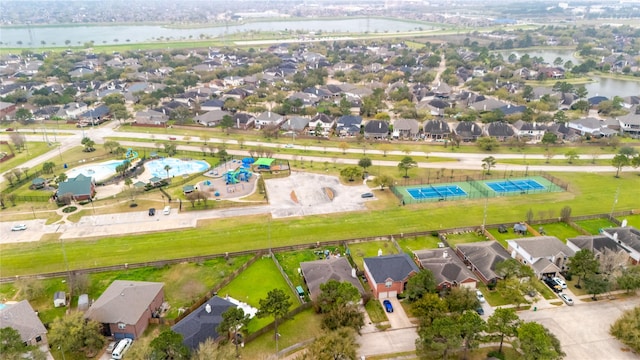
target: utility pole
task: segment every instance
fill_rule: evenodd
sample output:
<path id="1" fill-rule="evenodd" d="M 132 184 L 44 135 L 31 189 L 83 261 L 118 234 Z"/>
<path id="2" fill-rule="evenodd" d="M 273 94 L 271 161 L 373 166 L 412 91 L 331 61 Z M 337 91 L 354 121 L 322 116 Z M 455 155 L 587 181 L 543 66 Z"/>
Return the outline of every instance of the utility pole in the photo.
<path id="1" fill-rule="evenodd" d="M 617 205 L 620 190 L 620 186 L 618 186 L 614 199 L 614 200 L 610 214 L 611 219 L 612 217 L 615 209 L 616 203 Z"/>

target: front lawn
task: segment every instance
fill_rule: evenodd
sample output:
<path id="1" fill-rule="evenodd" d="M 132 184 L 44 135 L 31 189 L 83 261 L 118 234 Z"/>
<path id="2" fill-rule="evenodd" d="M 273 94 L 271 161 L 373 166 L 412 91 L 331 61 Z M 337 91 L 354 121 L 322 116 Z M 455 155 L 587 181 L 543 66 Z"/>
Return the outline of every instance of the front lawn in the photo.
<path id="1" fill-rule="evenodd" d="M 575 222 L 576 224 L 591 234 L 595 235 L 599 234 L 601 229 L 618 226 L 605 218 L 598 218 L 600 219 L 583 220 Z"/>
<path id="2" fill-rule="evenodd" d="M 350 244 L 348 246 L 353 261 L 360 271 L 364 269 L 363 262 L 364 257 L 374 257 L 378 256 L 379 250 L 382 250 L 382 255 L 398 254 L 398 252 L 396 248 L 391 241 L 371 241 L 367 242 L 363 242 Z"/>
<path id="3" fill-rule="evenodd" d="M 509 305 L 511 303 L 504 298 L 501 292 L 496 288 L 493 290 L 489 290 L 485 284 L 481 282 L 477 282 L 477 288 L 482 291 L 486 301 L 493 307 Z"/>
<path id="4" fill-rule="evenodd" d="M 217 294 L 221 297 L 228 295 L 240 301 L 247 303 L 253 307 L 259 308 L 259 300 L 267 297 L 268 292 L 277 288 L 285 291 L 289 296 L 292 305 L 289 310 L 300 305 L 296 297 L 289 288 L 285 280 L 281 275 L 275 264 L 271 258 L 266 256 L 256 261 L 226 286 L 221 289 Z M 248 326 L 248 332 L 252 333 L 273 321 L 272 317 L 258 318 L 256 317 L 251 320 Z"/>
<path id="5" fill-rule="evenodd" d="M 572 238 L 582 235 L 584 235 L 564 222 L 553 223 L 539 226 L 542 227 L 546 235 L 554 236 L 566 243 L 568 238 Z"/>
<path id="6" fill-rule="evenodd" d="M 367 312 L 372 323 L 376 324 L 379 323 L 388 321 L 385 311 L 379 301 L 373 298 L 372 298 L 365 304 L 365 309 Z"/>
<path id="7" fill-rule="evenodd" d="M 406 254 L 412 255 L 412 251 L 427 249 L 433 249 L 438 248 L 438 244 L 440 240 L 438 236 L 416 236 L 412 237 L 405 237 L 396 239 L 398 244 Z"/>

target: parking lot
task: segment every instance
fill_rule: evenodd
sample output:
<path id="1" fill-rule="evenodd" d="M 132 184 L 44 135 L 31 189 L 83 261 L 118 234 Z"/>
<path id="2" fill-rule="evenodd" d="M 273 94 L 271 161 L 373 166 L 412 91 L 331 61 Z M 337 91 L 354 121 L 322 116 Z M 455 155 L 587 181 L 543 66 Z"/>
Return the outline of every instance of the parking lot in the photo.
<path id="1" fill-rule="evenodd" d="M 592 360 L 610 359 L 615 360 L 638 359 L 638 355 L 626 350 L 624 345 L 608 333 L 610 325 L 626 310 L 640 305 L 640 298 L 636 297 L 626 298 L 620 297 L 614 300 L 602 300 L 594 302 L 586 301 L 576 302 L 575 306 L 562 306 L 539 309 L 535 311 L 530 310 L 518 312 L 520 318 L 526 321 L 534 321 L 543 325 L 556 335 L 560 341 L 567 360 Z"/>

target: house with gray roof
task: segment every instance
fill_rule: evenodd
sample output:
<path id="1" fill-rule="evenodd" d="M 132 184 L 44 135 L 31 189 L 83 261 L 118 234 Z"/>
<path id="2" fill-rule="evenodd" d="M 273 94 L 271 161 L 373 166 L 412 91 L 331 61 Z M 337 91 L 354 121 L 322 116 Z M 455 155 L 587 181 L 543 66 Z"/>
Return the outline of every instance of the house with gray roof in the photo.
<path id="1" fill-rule="evenodd" d="M 254 121 L 255 127 L 259 129 L 266 127 L 276 126 L 277 128 L 284 121 L 284 117 L 281 115 L 270 111 L 266 111 L 257 116 Z"/>
<path id="2" fill-rule="evenodd" d="M 12 328 L 18 332 L 23 343 L 29 346 L 35 346 L 48 348 L 47 331 L 38 315 L 27 300 L 23 300 L 13 304 L 6 304 L 0 311 L 0 328 L 4 328 L 8 327 Z"/>
<path id="3" fill-rule="evenodd" d="M 425 139 L 435 139 L 433 140 L 442 139 L 448 139 L 450 136 L 451 130 L 449 126 L 446 121 L 439 119 L 433 119 L 435 120 L 430 120 L 426 122 L 424 126 L 424 131 L 423 129 Z"/>
<path id="4" fill-rule="evenodd" d="M 598 259 L 606 253 L 616 253 L 623 254 L 627 261 L 631 260 L 628 253 L 624 247 L 616 241 L 604 235 L 601 234 L 597 235 L 584 235 L 567 239 L 567 246 L 576 252 L 586 249 L 594 253 L 594 256 Z"/>
<path id="5" fill-rule="evenodd" d="M 291 117 L 284 121 L 281 126 L 281 129 L 287 131 L 293 131 L 297 133 L 301 133 L 306 129 L 310 122 L 310 118 L 298 117 Z"/>
<path id="6" fill-rule="evenodd" d="M 619 245 L 623 247 L 629 254 L 632 263 L 636 265 L 640 263 L 640 231 L 633 227 L 617 227 L 615 228 L 607 228 L 602 230 L 601 234 L 615 241 Z M 622 225 L 625 225 L 624 220 Z"/>
<path id="7" fill-rule="evenodd" d="M 315 136 L 321 135 L 326 136 L 330 134 L 332 130 L 336 125 L 336 120 L 330 116 L 326 114 L 322 113 L 318 113 L 311 119 L 308 125 L 310 131 L 313 131 Z M 321 128 L 321 134 L 315 134 L 316 129 Z"/>
<path id="8" fill-rule="evenodd" d="M 368 139 L 387 139 L 389 135 L 389 122 L 382 120 L 369 120 L 364 127 L 364 137 Z"/>
<path id="9" fill-rule="evenodd" d="M 414 251 L 414 259 L 418 262 L 421 268 L 429 270 L 433 273 L 436 284 L 438 290 L 448 289 L 454 287 L 463 287 L 475 290 L 478 280 L 451 248 L 446 247 L 444 248 Z"/>
<path id="10" fill-rule="evenodd" d="M 547 128 L 544 125 L 533 122 L 526 122 L 522 120 L 517 120 L 513 125 L 516 135 L 520 138 L 525 138 L 537 142 L 541 140 L 545 133 Z"/>
<path id="11" fill-rule="evenodd" d="M 338 118 L 337 123 L 336 132 L 341 136 L 354 136 L 360 133 L 360 129 L 362 122 L 362 117 L 355 115 L 345 115 Z"/>
<path id="12" fill-rule="evenodd" d="M 476 140 L 483 135 L 483 130 L 481 126 L 474 122 L 470 121 L 460 121 L 456 127 L 455 131 L 456 135 L 460 137 L 463 142 L 471 142 Z"/>
<path id="13" fill-rule="evenodd" d="M 538 237 L 523 238 L 521 239 L 507 240 L 508 247 L 507 250 L 511 255 L 511 257 L 532 268 L 537 277 L 541 278 L 545 276 L 556 276 L 561 272 L 566 271 L 569 257 L 573 256 L 576 252 L 554 236 L 536 236 Z"/>
<path id="14" fill-rule="evenodd" d="M 484 241 L 465 244 L 460 244 L 456 246 L 456 254 L 462 259 L 464 263 L 471 267 L 471 271 L 485 284 L 494 283 L 501 278 L 495 271 L 496 265 L 510 258 L 509 252 L 497 241 Z"/>
<path id="15" fill-rule="evenodd" d="M 223 118 L 228 115 L 230 116 L 232 115 L 228 111 L 220 110 L 212 110 L 200 115 L 194 117 L 194 121 L 199 124 L 209 127 L 215 126 L 219 125 Z"/>
<path id="16" fill-rule="evenodd" d="M 66 196 L 64 195 L 70 194 L 75 201 L 81 201 L 91 199 L 95 194 L 95 184 L 92 178 L 87 176 L 80 174 L 74 178 L 70 178 L 63 182 L 58 184 L 58 188 L 56 194 L 59 197 Z"/>
<path id="17" fill-rule="evenodd" d="M 589 135 L 595 137 L 607 137 L 616 134 L 616 131 L 609 129 L 603 121 L 598 119 L 592 118 L 587 117 L 571 121 L 568 123 L 568 127 L 574 130 L 578 133 L 583 136 Z"/>
<path id="18" fill-rule="evenodd" d="M 149 324 L 149 320 L 154 317 L 159 317 L 164 299 L 164 283 L 123 280 L 115 280 L 91 306 L 85 314 L 85 318 L 93 320 L 102 324 L 106 336 L 112 336 L 116 339 L 128 338 L 135 339 L 141 336 Z"/>
<path id="19" fill-rule="evenodd" d="M 415 139 L 419 137 L 421 131 L 420 124 L 417 120 L 413 119 L 396 119 L 393 123 L 393 132 L 392 136 L 395 138 L 406 139 Z"/>
<path id="20" fill-rule="evenodd" d="M 327 259 L 305 262 L 300 263 L 300 268 L 304 279 L 309 291 L 311 299 L 315 300 L 321 291 L 319 286 L 331 280 L 335 280 L 339 282 L 350 282 L 362 295 L 366 294 L 364 288 L 355 274 L 355 269 L 352 268 L 346 257 L 332 257 Z"/>
<path id="21" fill-rule="evenodd" d="M 620 130 L 623 134 L 627 134 L 633 137 L 640 137 L 640 105 L 635 105 L 628 110 L 630 110 L 629 114 L 622 116 L 618 117 L 617 120 L 619 123 Z"/>
<path id="22" fill-rule="evenodd" d="M 246 113 L 236 112 L 233 116 L 234 128 L 239 129 L 246 130 L 253 127 L 254 126 L 255 118 L 253 115 Z"/>
<path id="23" fill-rule="evenodd" d="M 223 320 L 222 315 L 227 310 L 232 307 L 236 307 L 236 305 L 229 301 L 218 296 L 214 296 L 171 327 L 173 331 L 183 336 L 183 344 L 192 350 L 196 350 L 200 344 L 209 339 L 216 341 L 222 334 L 218 334 L 217 329 Z"/>
<path id="24" fill-rule="evenodd" d="M 420 271 L 416 264 L 405 252 L 401 254 L 397 254 L 366 258 L 363 259 L 364 265 L 364 272 L 375 299 L 395 297 L 404 292 L 408 279 Z"/>
<path id="25" fill-rule="evenodd" d="M 161 112 L 153 110 L 148 110 L 146 111 L 140 111 L 135 114 L 134 122 L 136 125 L 153 126 L 159 126 L 163 127 L 167 125 L 169 118 L 167 115 Z"/>

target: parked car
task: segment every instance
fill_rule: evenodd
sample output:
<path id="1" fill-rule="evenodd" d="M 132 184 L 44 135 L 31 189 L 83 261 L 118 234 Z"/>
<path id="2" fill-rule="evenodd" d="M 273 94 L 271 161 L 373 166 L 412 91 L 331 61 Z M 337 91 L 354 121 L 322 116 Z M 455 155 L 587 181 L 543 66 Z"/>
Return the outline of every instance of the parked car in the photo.
<path id="1" fill-rule="evenodd" d="M 568 296 L 565 294 L 563 293 L 559 295 L 560 297 L 567 305 L 572 306 L 574 305 L 574 303 L 572 299 Z"/>
<path id="2" fill-rule="evenodd" d="M 475 311 L 479 314 L 477 315 L 484 315 L 484 311 L 482 307 L 480 306 L 478 307 L 477 307 Z"/>
<path id="3" fill-rule="evenodd" d="M 484 303 L 485 301 L 485 299 L 481 291 L 477 289 L 476 290 L 476 296 L 478 300 L 480 303 Z"/>
<path id="4" fill-rule="evenodd" d="M 389 300 L 385 300 L 384 299 L 383 304 L 385 308 L 386 312 L 391 313 L 393 312 L 393 307 L 390 301 Z"/>
<path id="5" fill-rule="evenodd" d="M 564 280 L 563 280 L 559 277 L 555 277 L 551 279 L 556 283 L 556 284 L 561 286 L 563 290 L 567 288 L 567 286 Z"/>
<path id="6" fill-rule="evenodd" d="M 555 292 L 558 293 L 562 292 L 562 286 L 557 284 L 557 283 L 549 278 L 545 278 L 544 282 Z"/>
<path id="7" fill-rule="evenodd" d="M 361 194 L 361 198 L 373 198 L 374 196 L 374 194 L 370 192 L 365 193 Z"/>
<path id="8" fill-rule="evenodd" d="M 24 224 L 16 224 L 18 225 L 14 225 L 11 229 L 11 231 L 23 231 L 27 229 L 27 226 Z"/>
<path id="9" fill-rule="evenodd" d="M 115 347 L 116 343 L 115 341 L 111 342 L 110 342 L 107 347 L 106 350 L 107 353 L 110 354 L 112 353 Z"/>
<path id="10" fill-rule="evenodd" d="M 292 148 L 295 146 L 292 144 L 287 144 L 283 146 L 285 147 L 283 148 Z"/>
<path id="11" fill-rule="evenodd" d="M 148 213 L 149 216 L 154 216 L 156 211 L 156 209 L 154 208 L 149 208 Z"/>

